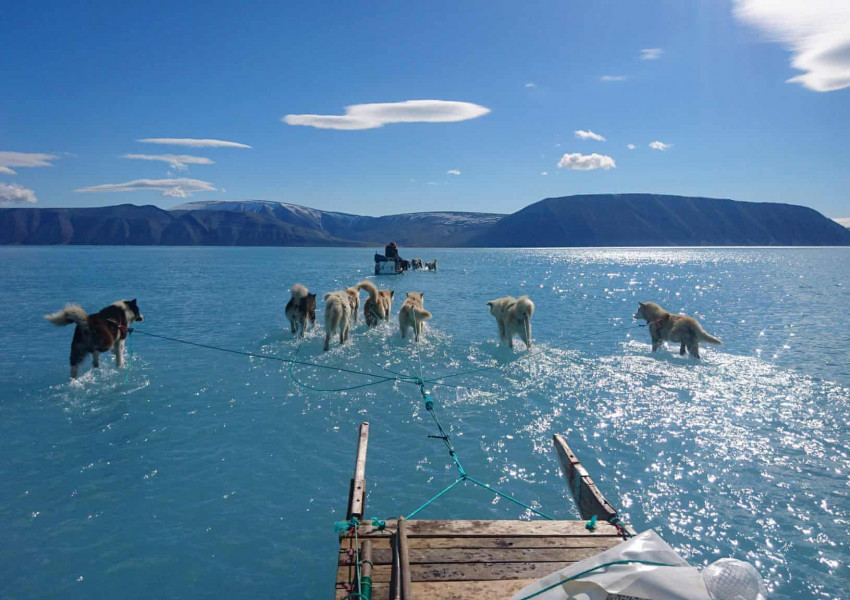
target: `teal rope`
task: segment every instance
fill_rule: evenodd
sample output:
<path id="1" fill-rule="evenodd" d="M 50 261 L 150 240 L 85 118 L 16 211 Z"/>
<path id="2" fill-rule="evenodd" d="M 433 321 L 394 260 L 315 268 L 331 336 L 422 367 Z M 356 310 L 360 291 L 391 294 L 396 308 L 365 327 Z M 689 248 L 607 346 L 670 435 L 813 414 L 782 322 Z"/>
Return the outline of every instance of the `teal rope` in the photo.
<path id="1" fill-rule="evenodd" d="M 328 370 L 391 380 L 396 379 L 381 375 L 340 367 L 319 364 L 307 361 L 301 361 L 283 358 L 278 356 L 241 351 L 199 343 L 142 331 L 134 329 L 136 333 L 148 336 L 202 348 L 220 351 L 233 354 L 262 359 L 294 364 Z"/>
<path id="2" fill-rule="evenodd" d="M 523 597 L 519 600 L 528 600 L 540 595 L 545 592 L 569 582 L 580 578 L 594 571 L 610 566 L 622 564 L 629 564 L 633 563 L 654 566 L 677 567 L 684 566 L 650 561 L 634 560 L 621 560 L 601 564 L 581 572 L 575 575 L 557 582 L 529 595 Z"/>
<path id="3" fill-rule="evenodd" d="M 555 520 L 554 518 L 524 503 L 517 499 L 490 486 L 471 477 L 467 477 L 466 479 L 473 483 L 482 487 L 494 493 L 499 496 L 504 498 L 548 520 Z"/>
<path id="4" fill-rule="evenodd" d="M 293 360 L 289 361 L 289 374 L 292 381 L 302 388 L 312 391 L 325 392 L 337 392 L 358 389 L 391 381 L 402 381 L 401 379 L 395 378 L 390 378 L 382 375 L 366 373 L 365 374 L 373 377 L 382 378 L 378 381 L 374 381 L 356 385 L 332 388 L 321 388 L 309 385 L 299 380 L 294 373 L 294 366 L 298 361 L 294 360 L 297 357 L 301 347 L 301 341 L 299 341 L 297 346 L 293 355 Z"/>
<path id="5" fill-rule="evenodd" d="M 465 481 L 466 477 L 465 476 L 461 476 L 448 486 L 428 500 L 405 517 L 405 519 L 409 520 L 432 503 L 442 496 L 447 493 L 461 482 Z"/>

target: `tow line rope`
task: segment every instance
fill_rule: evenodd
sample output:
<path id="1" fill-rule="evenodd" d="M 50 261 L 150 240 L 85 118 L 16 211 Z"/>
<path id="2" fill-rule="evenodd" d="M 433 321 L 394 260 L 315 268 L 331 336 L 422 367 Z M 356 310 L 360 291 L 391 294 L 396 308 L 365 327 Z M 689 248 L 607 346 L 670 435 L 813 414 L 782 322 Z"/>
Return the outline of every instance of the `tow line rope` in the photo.
<path id="1" fill-rule="evenodd" d="M 462 483 L 469 482 L 513 503 L 547 520 L 555 520 L 551 516 L 469 475 L 464 468 L 451 441 L 451 437 L 438 418 L 434 406 L 434 401 L 425 388 L 427 384 L 457 388 L 461 386 L 444 383 L 443 380 L 496 369 L 505 370 L 524 360 L 537 357 L 549 350 L 561 348 L 576 341 L 610 333 L 612 329 L 593 332 L 535 352 L 531 352 L 507 365 L 492 365 L 455 373 L 446 374 L 425 379 L 419 347 L 415 345 L 418 370 L 416 375 L 404 374 L 382 366 L 369 359 L 375 366 L 394 375 L 390 376 L 347 368 L 326 365 L 297 359 L 301 346 L 300 339 L 291 359 L 268 354 L 242 351 L 151 333 L 134 328 L 134 332 L 150 337 L 221 352 L 284 363 L 289 365 L 289 375 L 295 384 L 310 391 L 327 392 L 339 392 L 357 389 L 389 382 L 398 382 L 416 384 L 424 401 L 425 408 L 437 427 L 438 435 L 428 435 L 429 438 L 442 440 L 458 473 L 458 478 L 407 515 L 405 519 L 411 519 L 434 502 Z M 373 380 L 366 383 L 343 387 L 321 388 L 304 383 L 296 375 L 293 368 L 297 365 L 368 377 Z M 362 523 L 355 517 L 349 521 L 336 523 L 339 533 L 354 531 L 357 575 L 357 591 L 349 594 L 350 598 L 361 597 L 359 545 L 357 545 L 357 531 Z M 382 530 L 385 526 L 385 521 L 374 518 L 371 525 Z M 616 328 L 613 330 L 626 330 L 647 327 L 650 323 L 626 327 Z M 416 364 L 408 360 L 411 372 L 416 372 Z M 623 527 L 619 521 L 613 525 L 619 530 Z M 414 312 L 414 327 L 418 326 Z M 368 358 L 358 344 L 361 354 Z"/>

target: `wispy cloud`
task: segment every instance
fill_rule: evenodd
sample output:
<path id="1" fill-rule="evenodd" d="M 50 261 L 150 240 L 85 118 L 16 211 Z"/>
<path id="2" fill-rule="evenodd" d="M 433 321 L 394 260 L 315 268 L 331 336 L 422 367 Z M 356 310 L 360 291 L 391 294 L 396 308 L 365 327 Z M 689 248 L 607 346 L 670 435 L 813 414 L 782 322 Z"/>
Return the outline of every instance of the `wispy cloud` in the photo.
<path id="1" fill-rule="evenodd" d="M 845 227 L 850 228 L 850 218 L 834 218 L 833 220 L 839 224 Z"/>
<path id="2" fill-rule="evenodd" d="M 658 141 L 654 141 L 649 144 L 649 147 L 655 150 L 661 151 L 665 151 L 672 148 L 673 144 L 669 144 Z"/>
<path id="3" fill-rule="evenodd" d="M 784 45 L 792 52 L 791 66 L 804 72 L 786 81 L 798 83 L 811 90 L 821 92 L 832 91 L 850 87 L 850 3 L 844 0 L 734 0 L 733 14 L 740 20 L 763 31 L 768 38 Z"/>
<path id="4" fill-rule="evenodd" d="M 26 203 L 35 204 L 37 200 L 35 193 L 31 190 L 15 184 L 4 184 L 0 183 L 0 206 L 15 204 Z"/>
<path id="5" fill-rule="evenodd" d="M 180 171 L 184 171 L 188 169 L 187 165 L 193 164 L 204 165 L 215 164 L 211 159 L 204 157 L 188 155 L 182 155 L 166 154 L 158 155 L 136 154 L 125 154 L 120 158 L 130 159 L 152 161 L 158 161 L 167 163 L 173 169 Z"/>
<path id="6" fill-rule="evenodd" d="M 630 150 L 632 150 L 636 148 L 637 147 L 633 144 L 627 144 L 627 148 Z"/>
<path id="7" fill-rule="evenodd" d="M 660 48 L 644 48 L 646 49 L 641 49 L 639 58 L 642 60 L 656 60 L 660 58 L 664 51 Z"/>
<path id="8" fill-rule="evenodd" d="M 537 83 L 527 82 L 524 87 L 527 88 L 535 88 L 537 87 Z"/>
<path id="9" fill-rule="evenodd" d="M 601 169 L 606 170 L 617 167 L 612 157 L 595 153 L 588 155 L 583 155 L 579 153 L 572 154 L 564 154 L 557 164 L 557 167 L 566 169 L 584 171 Z"/>
<path id="10" fill-rule="evenodd" d="M 628 77 L 624 75 L 604 75 L 600 77 L 600 81 L 607 82 L 619 82 L 626 81 Z"/>
<path id="11" fill-rule="evenodd" d="M 544 171 L 542 173 L 541 171 L 541 176 L 547 176 L 548 174 L 548 172 Z"/>
<path id="12" fill-rule="evenodd" d="M 447 174 L 451 175 L 455 175 L 457 176 L 461 175 L 461 171 L 457 169 L 447 170 Z"/>
<path id="13" fill-rule="evenodd" d="M 51 161 L 59 159 L 58 155 L 39 153 L 26 153 L 6 151 L 0 151 L 0 173 L 12 175 L 17 173 L 11 167 L 19 168 L 24 167 L 38 167 L 53 166 Z"/>
<path id="14" fill-rule="evenodd" d="M 577 139 L 585 140 L 606 141 L 606 138 L 589 130 L 576 130 L 574 133 Z"/>
<path id="15" fill-rule="evenodd" d="M 457 122 L 476 118 L 489 113 L 490 109 L 473 103 L 436 100 L 412 100 L 403 102 L 387 103 L 358 104 L 345 107 L 345 115 L 288 114 L 282 119 L 286 124 L 307 126 L 323 129 L 350 130 L 360 130 L 377 128 L 387 124 L 398 123 L 426 122 L 430 123 L 443 122 Z"/>
<path id="16" fill-rule="evenodd" d="M 229 141 L 213 139 L 177 138 L 144 138 L 136 141 L 143 143 L 180 146 L 199 148 L 251 148 L 251 146 L 245 144 Z"/>
<path id="17" fill-rule="evenodd" d="M 186 198 L 197 192 L 217 190 L 211 183 L 196 179 L 178 178 L 176 179 L 162 179 L 156 180 L 142 179 L 116 184 L 106 184 L 77 189 L 76 192 L 113 192 L 146 191 L 152 190 L 162 192 L 162 195 L 167 197 Z"/>

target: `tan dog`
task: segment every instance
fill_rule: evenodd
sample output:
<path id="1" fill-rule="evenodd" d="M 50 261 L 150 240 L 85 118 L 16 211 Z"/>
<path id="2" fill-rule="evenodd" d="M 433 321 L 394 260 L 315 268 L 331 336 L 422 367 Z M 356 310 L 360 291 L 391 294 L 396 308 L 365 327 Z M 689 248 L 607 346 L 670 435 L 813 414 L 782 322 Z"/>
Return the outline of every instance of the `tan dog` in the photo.
<path id="1" fill-rule="evenodd" d="M 501 340 L 513 349 L 513 336 L 519 335 L 529 350 L 532 344 L 532 330 L 530 321 L 535 309 L 534 304 L 528 296 L 524 295 L 517 299 L 510 296 L 487 302 L 492 316 L 496 319 Z"/>
<path id="2" fill-rule="evenodd" d="M 402 338 L 405 338 L 409 328 L 413 328 L 416 343 L 419 341 L 421 333 L 425 320 L 432 318 L 432 314 L 428 311 L 424 309 L 424 293 L 416 292 L 407 292 L 406 299 L 400 309 L 399 316 L 399 322 Z"/>
<path id="3" fill-rule="evenodd" d="M 721 340 L 705 332 L 697 320 L 688 316 L 671 314 L 657 304 L 650 302 L 640 302 L 638 312 L 634 315 L 634 319 L 643 319 L 647 322 L 652 342 L 652 352 L 656 351 L 664 342 L 669 341 L 680 344 L 680 354 L 684 355 L 687 350 L 694 358 L 699 358 L 699 343 L 703 342 L 715 345 L 723 345 Z"/>
<path id="4" fill-rule="evenodd" d="M 338 332 L 341 345 L 345 343 L 349 336 L 351 310 L 350 297 L 346 290 L 332 292 L 326 293 L 324 297 L 326 303 L 325 312 L 325 320 L 324 324 L 326 332 L 324 346 L 324 351 L 328 351 L 331 336 Z"/>
<path id="5" fill-rule="evenodd" d="M 352 287 L 345 290 L 349 298 L 351 310 L 351 315 L 355 324 L 358 319 L 358 315 L 360 307 L 360 302 L 359 289 L 356 287 Z"/>
<path id="6" fill-rule="evenodd" d="M 392 290 L 379 290 L 372 282 L 364 280 L 357 285 L 357 289 L 361 289 L 367 292 L 369 296 L 364 303 L 364 317 L 368 327 L 376 326 L 380 320 L 389 320 L 394 293 Z"/>

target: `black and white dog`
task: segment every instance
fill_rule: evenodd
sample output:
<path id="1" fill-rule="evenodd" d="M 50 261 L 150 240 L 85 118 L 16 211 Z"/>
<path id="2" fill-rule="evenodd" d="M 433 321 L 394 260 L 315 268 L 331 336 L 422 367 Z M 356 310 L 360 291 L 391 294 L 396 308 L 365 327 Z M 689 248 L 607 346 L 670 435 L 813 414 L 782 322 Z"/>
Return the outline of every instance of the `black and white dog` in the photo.
<path id="1" fill-rule="evenodd" d="M 69 304 L 62 310 L 43 317 L 57 326 L 76 324 L 70 352 L 71 378 L 77 378 L 79 366 L 88 354 L 93 355 L 93 368 L 99 368 L 99 354 L 110 350 L 114 351 L 117 367 L 122 366 L 124 344 L 128 334 L 130 325 L 143 320 L 143 316 L 139 311 L 136 299 L 128 301 L 124 300 L 118 301 L 104 308 L 96 314 L 88 315 L 78 304 Z"/>

